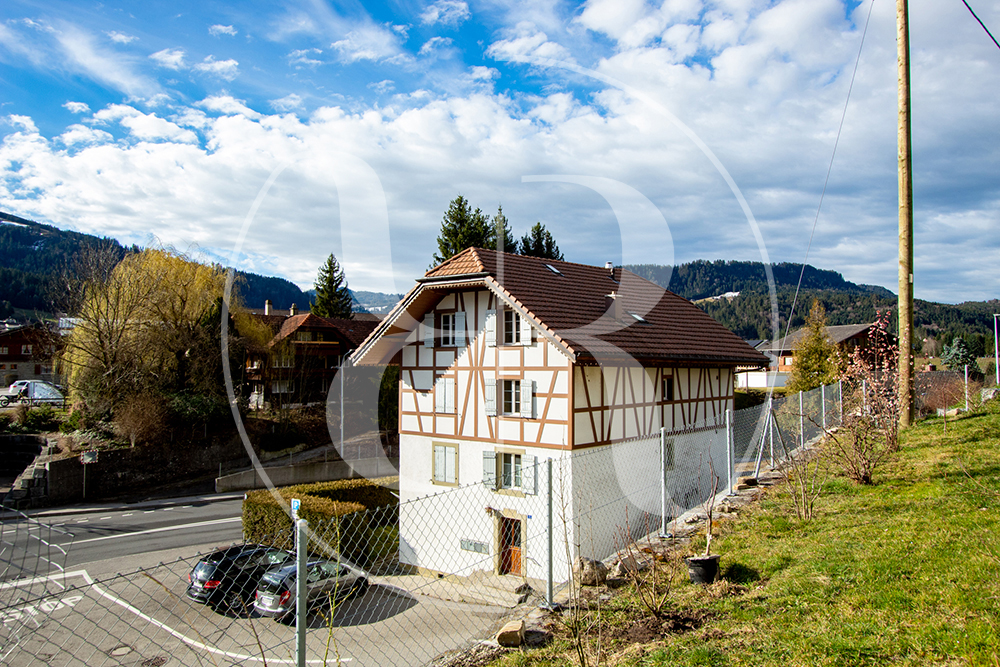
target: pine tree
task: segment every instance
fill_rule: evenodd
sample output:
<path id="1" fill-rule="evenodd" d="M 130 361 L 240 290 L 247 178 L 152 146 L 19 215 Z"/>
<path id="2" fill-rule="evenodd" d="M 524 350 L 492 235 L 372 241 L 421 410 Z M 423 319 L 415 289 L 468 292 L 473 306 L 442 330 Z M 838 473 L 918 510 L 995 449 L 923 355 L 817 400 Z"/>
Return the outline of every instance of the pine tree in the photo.
<path id="1" fill-rule="evenodd" d="M 334 255 L 330 254 L 325 263 L 320 267 L 315 284 L 316 297 L 310 308 L 311 313 L 322 317 L 348 319 L 353 318 L 352 297 L 349 291 L 347 281 L 343 271 Z"/>
<path id="2" fill-rule="evenodd" d="M 955 337 L 951 345 L 945 347 L 941 354 L 941 361 L 948 369 L 958 371 L 963 371 L 966 365 L 969 367 L 970 372 L 976 374 L 980 372 L 976 357 L 969 348 L 965 340 L 961 337 Z"/>
<path id="3" fill-rule="evenodd" d="M 491 222 L 491 227 L 494 239 L 493 249 L 501 250 L 503 252 L 518 254 L 518 241 L 513 235 L 509 222 L 503 213 L 502 206 L 498 206 L 497 214 L 493 218 Z"/>
<path id="4" fill-rule="evenodd" d="M 788 393 L 807 391 L 836 380 L 838 373 L 837 348 L 825 333 L 826 321 L 826 312 L 823 306 L 818 300 L 814 300 L 809 315 L 806 320 L 807 331 L 794 350 L 794 361 L 787 388 Z"/>
<path id="5" fill-rule="evenodd" d="M 460 195 L 451 201 L 442 221 L 440 233 L 437 238 L 438 250 L 434 257 L 432 266 L 437 265 L 470 247 L 496 248 L 496 234 L 488 216 L 478 208 L 474 210 L 465 198 Z"/>
<path id="6" fill-rule="evenodd" d="M 520 242 L 519 254 L 523 255 L 563 261 L 564 258 L 557 245 L 551 233 L 538 221 L 531 229 L 528 233 L 523 236 Z"/>

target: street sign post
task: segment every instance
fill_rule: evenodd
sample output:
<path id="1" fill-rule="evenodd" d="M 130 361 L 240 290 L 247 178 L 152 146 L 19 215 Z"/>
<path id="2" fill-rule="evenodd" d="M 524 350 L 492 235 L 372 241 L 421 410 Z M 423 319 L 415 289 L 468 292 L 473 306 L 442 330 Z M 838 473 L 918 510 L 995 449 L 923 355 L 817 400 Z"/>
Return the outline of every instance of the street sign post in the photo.
<path id="1" fill-rule="evenodd" d="M 98 452 L 94 450 L 90 450 L 81 453 L 79 459 L 83 466 L 82 497 L 85 501 L 86 495 L 86 469 L 88 464 L 97 462 L 98 458 Z"/>

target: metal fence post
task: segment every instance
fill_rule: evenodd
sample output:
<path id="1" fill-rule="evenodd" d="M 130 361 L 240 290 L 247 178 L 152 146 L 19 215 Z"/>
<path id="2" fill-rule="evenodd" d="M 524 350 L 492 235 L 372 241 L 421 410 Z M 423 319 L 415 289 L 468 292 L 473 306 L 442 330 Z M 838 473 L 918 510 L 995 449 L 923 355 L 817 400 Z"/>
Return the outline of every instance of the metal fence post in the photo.
<path id="1" fill-rule="evenodd" d="M 824 433 L 825 434 L 827 429 L 826 418 L 825 391 L 825 385 L 821 385 L 821 403 L 822 425 Z"/>
<path id="2" fill-rule="evenodd" d="M 804 425 L 803 393 L 801 390 L 798 393 L 800 425 L 800 447 L 805 448 Z"/>
<path id="3" fill-rule="evenodd" d="M 732 409 L 726 410 L 726 427 L 727 449 L 727 468 L 728 476 L 727 495 L 733 495 L 733 480 L 735 472 L 734 467 L 734 446 L 735 448 L 733 415 L 734 413 Z"/>
<path id="4" fill-rule="evenodd" d="M 308 546 L 307 537 L 307 521 L 303 519 L 296 520 L 295 543 L 297 570 L 296 581 L 296 667 L 306 667 L 306 642 L 308 602 L 307 597 L 307 575 L 306 571 Z"/>
<path id="5" fill-rule="evenodd" d="M 550 609 L 554 609 L 554 594 L 553 590 L 554 584 L 554 571 L 553 567 L 554 547 L 554 511 L 553 488 L 553 461 L 551 457 L 547 459 L 548 496 L 547 501 L 547 572 L 546 589 L 546 607 Z"/>
<path id="6" fill-rule="evenodd" d="M 843 426 L 843 384 L 842 380 L 838 380 L 838 399 L 839 417 L 839 421 L 838 425 Z"/>
<path id="7" fill-rule="evenodd" d="M 661 492 L 661 523 L 659 536 L 666 539 L 667 535 L 666 525 L 667 523 L 667 506 L 666 483 L 666 447 L 665 443 L 666 437 L 666 428 L 661 426 L 660 433 L 660 470 Z"/>

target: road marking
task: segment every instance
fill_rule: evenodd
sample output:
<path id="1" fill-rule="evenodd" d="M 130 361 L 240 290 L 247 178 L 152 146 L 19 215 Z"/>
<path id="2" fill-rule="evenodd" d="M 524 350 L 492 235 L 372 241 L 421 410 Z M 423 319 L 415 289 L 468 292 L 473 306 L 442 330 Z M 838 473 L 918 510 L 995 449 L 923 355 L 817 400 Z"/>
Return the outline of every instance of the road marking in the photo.
<path id="1" fill-rule="evenodd" d="M 109 535 L 82 540 L 78 540 L 73 543 L 74 546 L 86 543 L 111 539 L 126 537 L 131 537 L 148 534 L 198 527 L 242 521 L 242 517 L 233 517 L 193 523 L 183 524 L 166 527 L 133 532 Z"/>
<path id="2" fill-rule="evenodd" d="M 122 518 L 131 516 L 134 514 L 130 512 L 131 513 L 126 513 L 121 516 L 124 517 Z"/>
<path id="3" fill-rule="evenodd" d="M 294 665 L 297 661 L 293 659 L 281 659 L 236 653 L 219 649 L 189 637 L 169 626 L 141 612 L 137 608 L 105 591 L 95 583 L 86 570 L 79 570 L 55 576 L 66 577 L 81 576 L 89 587 L 102 597 L 123 608 L 151 624 L 161 629 L 194 648 L 242 662 L 255 662 L 267 664 L 281 664 Z M 52 575 L 0 584 L 0 590 L 10 587 L 30 585 L 53 579 Z M 40 610 L 50 613 L 63 606 L 75 606 L 80 600 L 65 598 L 61 602 L 50 605 L 52 610 L 38 606 Z M 326 664 L 324 660 L 306 660 L 306 664 Z M 340 658 L 341 663 L 353 661 L 353 658 Z M 32 615 L 37 615 L 36 609 L 32 608 L 28 613 Z M 6 617 L 2 620 L 6 623 Z"/>
<path id="4" fill-rule="evenodd" d="M 155 510 L 147 510 L 143 512 L 146 513 L 146 514 L 155 512 Z"/>
<path id="5" fill-rule="evenodd" d="M 177 508 L 175 507 L 167 507 L 162 509 L 164 510 L 162 511 L 171 511 Z"/>
<path id="6" fill-rule="evenodd" d="M 81 523 L 85 523 L 89 522 L 89 519 L 80 519 L 75 522 L 75 523 L 79 524 Z"/>
<path id="7" fill-rule="evenodd" d="M 98 520 L 109 520 L 113 517 L 109 516 L 104 516 L 106 517 L 102 517 Z"/>

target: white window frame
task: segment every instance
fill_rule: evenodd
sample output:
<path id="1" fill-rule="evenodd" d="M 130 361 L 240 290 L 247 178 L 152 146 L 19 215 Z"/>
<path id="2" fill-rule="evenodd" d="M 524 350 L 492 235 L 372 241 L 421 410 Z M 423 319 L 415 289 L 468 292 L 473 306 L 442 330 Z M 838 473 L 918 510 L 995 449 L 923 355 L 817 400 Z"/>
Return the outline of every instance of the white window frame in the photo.
<path id="1" fill-rule="evenodd" d="M 503 345 L 522 345 L 521 335 L 520 316 L 516 311 L 511 309 L 505 309 L 503 312 Z"/>
<path id="2" fill-rule="evenodd" d="M 8 347 L 6 346 L 2 346 L 4 347 L 0 347 L 0 355 L 8 355 Z"/>
<path id="3" fill-rule="evenodd" d="M 510 452 L 498 452 L 498 461 L 500 469 L 498 477 L 499 481 L 499 488 L 510 490 L 521 490 L 523 482 L 523 455 L 518 453 Z"/>
<path id="4" fill-rule="evenodd" d="M 21 354 L 24 355 L 31 355 L 33 346 L 30 344 L 22 344 L 21 349 Z"/>
<path id="5" fill-rule="evenodd" d="M 500 402 L 501 414 L 509 416 L 519 416 L 521 412 L 521 381 L 518 379 L 500 379 L 501 398 Z"/>
<path id="6" fill-rule="evenodd" d="M 294 368 L 294 354 L 277 354 L 272 357 L 272 368 Z"/>
<path id="7" fill-rule="evenodd" d="M 271 394 L 288 394 L 292 393 L 292 386 L 290 380 L 273 380 L 271 383 Z"/>
<path id="8" fill-rule="evenodd" d="M 455 313 L 442 313 L 440 316 L 440 345 L 443 347 L 454 347 L 456 344 L 456 320 Z"/>
<path id="9" fill-rule="evenodd" d="M 457 446 L 441 443 L 433 443 L 432 448 L 432 483 L 441 485 L 458 486 L 458 451 Z"/>
<path id="10" fill-rule="evenodd" d="M 674 381 L 674 376 L 671 374 L 664 374 L 662 378 L 662 401 L 667 402 L 676 400 L 676 389 Z"/>

